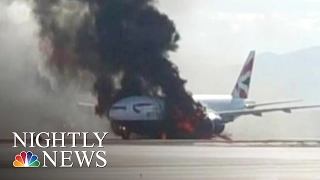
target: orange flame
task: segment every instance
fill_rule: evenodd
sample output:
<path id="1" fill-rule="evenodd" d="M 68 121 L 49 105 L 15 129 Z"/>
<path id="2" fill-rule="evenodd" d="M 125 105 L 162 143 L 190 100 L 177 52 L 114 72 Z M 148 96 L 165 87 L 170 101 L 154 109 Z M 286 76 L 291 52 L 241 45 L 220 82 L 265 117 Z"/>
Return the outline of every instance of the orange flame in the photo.
<path id="1" fill-rule="evenodd" d="M 195 114 L 191 115 L 187 115 L 183 114 L 183 113 L 180 108 L 176 107 L 175 110 L 175 116 L 174 116 L 177 123 L 178 128 L 183 129 L 185 131 L 189 133 L 193 133 L 195 130 L 195 125 L 202 117 L 202 113 L 201 111 L 197 111 Z"/>

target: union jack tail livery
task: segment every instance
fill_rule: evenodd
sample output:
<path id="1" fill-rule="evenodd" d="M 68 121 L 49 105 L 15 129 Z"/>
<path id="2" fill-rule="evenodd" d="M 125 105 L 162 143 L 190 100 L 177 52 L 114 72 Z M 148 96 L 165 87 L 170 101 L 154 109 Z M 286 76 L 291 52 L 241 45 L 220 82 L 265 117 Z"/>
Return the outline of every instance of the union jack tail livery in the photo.
<path id="1" fill-rule="evenodd" d="M 256 51 L 250 51 L 249 55 L 243 67 L 232 92 L 232 97 L 235 98 L 247 99 L 248 97 L 249 90 L 250 86 L 251 76 L 254 62 L 255 52 Z"/>

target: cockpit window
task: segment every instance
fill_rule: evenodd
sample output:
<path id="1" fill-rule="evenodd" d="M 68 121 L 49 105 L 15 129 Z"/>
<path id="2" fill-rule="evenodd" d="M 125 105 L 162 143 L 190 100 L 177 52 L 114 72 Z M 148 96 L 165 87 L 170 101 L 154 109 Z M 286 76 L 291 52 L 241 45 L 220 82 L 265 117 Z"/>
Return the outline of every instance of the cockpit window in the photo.
<path id="1" fill-rule="evenodd" d="M 140 107 L 143 106 L 151 106 L 153 104 L 149 103 L 138 103 L 133 106 L 136 106 Z"/>
<path id="2" fill-rule="evenodd" d="M 110 109 L 117 110 L 126 110 L 126 107 L 124 106 L 114 106 Z"/>

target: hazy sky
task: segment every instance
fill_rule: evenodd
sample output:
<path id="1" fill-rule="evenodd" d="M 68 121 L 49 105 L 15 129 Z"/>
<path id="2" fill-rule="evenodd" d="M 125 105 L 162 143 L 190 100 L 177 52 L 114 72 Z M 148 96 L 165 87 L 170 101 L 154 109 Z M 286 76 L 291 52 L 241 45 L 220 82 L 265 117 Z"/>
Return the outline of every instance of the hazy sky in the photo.
<path id="1" fill-rule="evenodd" d="M 228 63 L 234 63 L 242 62 L 244 58 L 251 49 L 255 50 L 259 53 L 268 51 L 276 53 L 284 53 L 314 46 L 320 45 L 320 1 L 314 0 L 221 0 L 201 0 L 197 1 L 193 0 L 159 0 L 159 8 L 167 14 L 174 20 L 182 38 L 177 56 L 185 61 L 201 54 L 202 61 L 209 61 L 213 58 L 223 59 Z"/>
<path id="2" fill-rule="evenodd" d="M 320 45 L 320 0 L 238 0 L 158 0 L 158 6 L 163 11 L 174 21 L 182 37 L 181 41 L 179 42 L 180 48 L 173 59 L 179 64 L 179 60 L 186 64 L 186 61 L 192 61 L 201 55 L 200 61 L 205 62 L 209 62 L 213 59 L 220 59 L 221 65 L 233 63 L 242 63 L 250 50 L 255 50 L 259 53 L 268 51 L 276 53 L 283 53 L 314 46 Z M 17 4 L 8 9 L 10 16 L 13 21 L 23 21 L 29 14 L 25 7 Z"/>

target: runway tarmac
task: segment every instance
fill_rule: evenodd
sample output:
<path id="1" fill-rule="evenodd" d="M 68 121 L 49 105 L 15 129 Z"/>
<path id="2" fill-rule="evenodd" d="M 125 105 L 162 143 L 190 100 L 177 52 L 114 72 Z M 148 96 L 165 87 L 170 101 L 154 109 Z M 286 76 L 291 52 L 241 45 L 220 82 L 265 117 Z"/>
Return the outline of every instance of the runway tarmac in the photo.
<path id="1" fill-rule="evenodd" d="M 25 149 L 23 148 L 12 148 L 13 143 L 5 143 L 0 145 L 0 166 L 1 178 L 12 179 L 29 179 L 33 178 L 42 179 L 126 179 L 134 180 L 132 179 L 192 179 L 247 180 L 293 180 L 320 179 L 320 148 L 308 147 L 251 147 L 242 145 L 241 147 L 234 146 L 222 146 L 198 143 L 180 144 L 169 144 L 157 143 L 145 145 L 142 143 L 138 145 L 123 143 L 110 143 L 104 144 L 104 149 L 107 153 L 107 157 L 108 165 L 104 168 L 81 168 L 77 167 L 69 168 L 13 168 L 12 164 L 15 156 L 23 150 L 27 151 L 30 150 L 39 156 L 40 162 L 43 162 L 42 148 Z M 102 150 L 98 148 L 52 148 L 44 150 L 48 152 L 55 150 L 84 150 L 88 151 L 93 150 Z M 73 162 L 77 162 L 72 155 Z"/>

